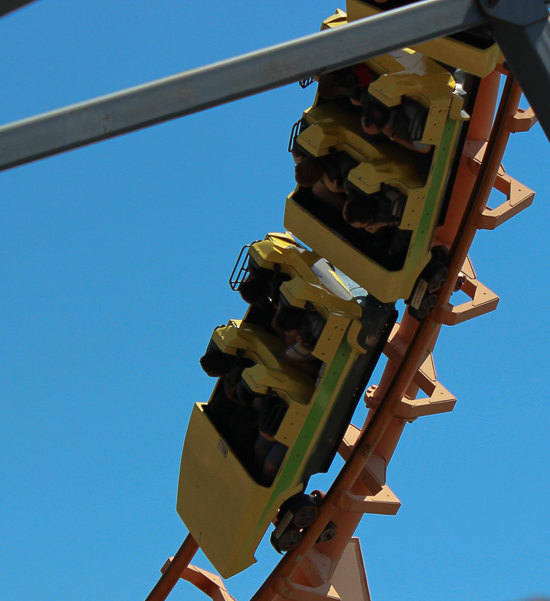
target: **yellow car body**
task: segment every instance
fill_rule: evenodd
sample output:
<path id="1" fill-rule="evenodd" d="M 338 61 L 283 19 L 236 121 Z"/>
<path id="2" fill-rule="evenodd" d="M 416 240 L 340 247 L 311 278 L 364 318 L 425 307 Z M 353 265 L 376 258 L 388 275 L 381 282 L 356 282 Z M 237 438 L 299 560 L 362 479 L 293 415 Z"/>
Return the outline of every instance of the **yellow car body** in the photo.
<path id="1" fill-rule="evenodd" d="M 206 556 L 223 577 L 230 577 L 255 563 L 254 552 L 283 502 L 304 489 L 311 475 L 328 469 L 358 401 L 376 364 L 396 317 L 393 306 L 369 305 L 369 301 L 352 295 L 331 266 L 314 253 L 300 247 L 290 235 L 270 234 L 265 241 L 254 244 L 249 248 L 249 256 L 260 268 L 280 269 L 292 277 L 281 285 L 280 294 L 294 307 L 309 307 L 327 320 L 312 353 L 325 364 L 317 380 L 286 360 L 284 341 L 256 323 L 234 320 L 213 332 L 212 342 L 225 353 L 240 354 L 254 361 L 254 365 L 244 370 L 242 378 L 251 390 L 259 394 L 272 390 L 285 402 L 286 412 L 273 438 L 288 447 L 285 458 L 271 486 L 261 485 L 229 442 L 208 416 L 207 403 L 196 403 L 191 416 L 182 454 L 177 506 L 178 513 Z M 210 399 L 215 396 L 221 385 L 219 381 Z"/>
<path id="2" fill-rule="evenodd" d="M 427 178 L 421 177 L 414 166 L 418 153 L 394 143 L 376 144 L 365 137 L 359 115 L 332 101 L 322 102 L 317 98 L 316 103 L 304 113 L 302 130 L 295 140 L 305 152 L 314 157 L 325 157 L 332 149 L 346 153 L 359 164 L 349 171 L 348 182 L 366 194 L 377 193 L 383 185 L 391 186 L 407 197 L 399 228 L 408 245 L 397 264 L 376 257 L 372 250 L 371 234 L 347 224 L 341 215 L 326 215 L 310 188 L 298 188 L 287 198 L 284 225 L 296 236 L 366 289 L 380 301 L 388 303 L 409 297 L 420 274 L 430 260 L 432 239 L 444 201 L 449 175 L 457 147 L 462 122 L 469 118 L 463 110 L 463 97 L 455 92 L 455 81 L 448 71 L 432 60 L 410 49 L 404 49 L 367 61 L 366 65 L 380 76 L 367 88 L 370 94 L 388 107 L 397 106 L 406 98 L 416 101 L 429 111 L 421 142 L 433 146 L 433 158 Z"/>

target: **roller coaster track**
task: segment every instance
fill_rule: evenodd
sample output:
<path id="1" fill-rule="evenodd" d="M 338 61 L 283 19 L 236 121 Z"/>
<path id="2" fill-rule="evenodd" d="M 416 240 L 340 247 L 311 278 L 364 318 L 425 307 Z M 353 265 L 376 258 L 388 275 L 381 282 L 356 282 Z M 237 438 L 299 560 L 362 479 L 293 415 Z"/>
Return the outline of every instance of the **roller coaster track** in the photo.
<path id="1" fill-rule="evenodd" d="M 501 185 L 505 177 L 501 162 L 511 133 L 524 130 L 534 123 L 533 115 L 518 108 L 522 92 L 514 77 L 508 74 L 498 110 L 488 141 L 476 155 L 465 156 L 470 172 L 477 173 L 470 194 L 463 206 L 463 217 L 452 241 L 450 257 L 449 278 L 439 293 L 436 309 L 422 325 L 406 314 L 389 342 L 385 351 L 390 360 L 377 389 L 367 394 L 370 411 L 361 431 L 350 425 L 340 451 L 347 460 L 327 494 L 317 520 L 309 528 L 298 546 L 286 554 L 250 601 L 276 601 L 287 598 L 303 601 L 327 599 L 336 601 L 341 598 L 332 584 L 332 579 L 363 513 L 395 513 L 400 504 L 385 484 L 385 474 L 380 480 L 381 492 L 373 495 L 363 483 L 374 475 L 382 457 L 387 466 L 406 422 L 421 416 L 452 410 L 455 400 L 437 381 L 434 372 L 430 375 L 431 355 L 443 324 L 453 325 L 495 309 L 499 299 L 470 276 L 473 288 L 472 301 L 459 308 L 450 306 L 450 301 L 457 278 L 468 263 L 468 251 L 478 230 L 494 227 L 531 204 L 534 193 L 519 184 L 514 198 L 510 197 L 499 212 L 487 209 L 487 202 L 494 185 Z M 190 534 L 175 557 L 164 565 L 164 573 L 146 601 L 163 601 L 180 577 L 187 580 L 202 590 L 215 601 L 233 600 L 221 578 L 188 564 L 199 547 Z M 338 524 L 338 537 L 330 543 L 321 545 L 315 543 L 330 520 Z M 428 388 L 429 398 L 414 401 L 419 387 Z M 494 87 L 495 81 L 488 78 L 484 87 Z"/>
<path id="2" fill-rule="evenodd" d="M 494 124 L 490 127 L 490 119 L 479 119 L 477 133 L 471 134 L 466 144 L 461 170 L 471 178 L 471 187 L 465 186 L 458 193 L 463 195 L 462 218 L 456 231 L 442 234 L 451 245 L 449 277 L 439 293 L 436 308 L 421 325 L 406 314 L 395 329 L 385 351 L 388 363 L 379 385 L 367 391 L 368 416 L 361 430 L 350 424 L 339 452 L 346 461 L 326 496 L 317 520 L 306 532 L 300 544 L 286 554 L 253 597 L 251 601 L 267 601 L 291 598 L 298 601 L 335 600 L 341 599 L 333 585 L 333 577 L 350 544 L 350 539 L 364 513 L 396 513 L 400 503 L 385 483 L 385 471 L 406 423 L 424 416 L 452 410 L 456 399 L 436 380 L 432 354 L 442 325 L 454 325 L 495 309 L 499 299 L 478 281 L 468 259 L 468 251 L 479 229 L 493 229 L 529 205 L 535 194 L 506 174 L 501 164 L 510 133 L 528 130 L 535 122 L 534 113 L 518 109 L 522 91 L 514 76 L 508 73 Z M 189 535 L 175 556 L 165 563 L 161 577 L 146 601 L 164 601 L 180 578 L 191 582 L 215 601 L 233 600 L 221 578 L 190 564 L 199 547 L 195 540 Z M 289 77 L 253 90 L 235 92 L 229 97 L 209 101 L 198 107 L 192 107 L 178 113 L 123 126 L 113 132 L 81 141 L 65 141 L 54 148 L 38 150 L 29 156 L 12 158 L 9 144 L 3 144 L 6 155 L 0 168 L 5 169 L 166 120 L 262 91 L 319 71 L 319 65 L 306 65 Z M 22 139 L 37 126 L 37 122 L 10 125 L 0 128 L 0 140 Z M 472 300 L 455 308 L 449 303 L 460 271 L 467 279 L 464 290 Z M 330 520 L 338 524 L 338 536 L 331 542 L 320 547 L 315 542 Z M 494 186 L 507 195 L 507 201 L 496 210 L 487 209 L 487 201 Z M 480 0 L 484 13 L 471 18 L 470 25 L 488 21 L 497 2 Z M 494 74 L 483 80 L 481 93 L 497 95 L 498 75 Z M 352 64 L 373 55 L 372 49 L 359 56 L 350 56 L 336 65 Z M 541 110 L 539 115 L 546 133 L 550 132 L 550 117 L 547 110 Z M 496 14 L 502 38 L 510 32 L 507 20 Z M 526 93 L 535 108 L 540 99 L 539 92 Z M 29 2 L 13 2 L 0 16 Z M 533 89 L 527 78 L 517 75 L 527 92 Z M 543 77 L 542 96 L 550 87 L 550 78 Z M 442 10 L 442 0 L 431 0 L 433 7 Z M 415 399 L 420 388 L 429 396 L 424 399 Z M 456 22 L 448 31 L 461 30 Z M 534 2 L 529 4 L 540 9 L 543 3 Z M 546 62 L 543 66 L 548 75 L 550 65 Z M 460 5 L 467 8 L 469 2 L 461 0 Z M 377 21 L 381 24 L 390 18 L 382 17 Z M 49 126 L 49 121 L 44 119 L 39 124 Z M 66 118 L 57 114 L 47 118 Z M 523 23 L 525 30 L 533 23 Z M 548 46 L 548 31 L 544 37 Z"/>

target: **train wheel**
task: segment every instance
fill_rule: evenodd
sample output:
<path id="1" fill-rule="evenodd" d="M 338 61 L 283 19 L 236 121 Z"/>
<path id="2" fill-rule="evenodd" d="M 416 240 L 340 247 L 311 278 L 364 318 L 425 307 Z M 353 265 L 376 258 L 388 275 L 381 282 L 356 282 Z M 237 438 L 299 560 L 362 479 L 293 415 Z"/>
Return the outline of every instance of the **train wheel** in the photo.
<path id="1" fill-rule="evenodd" d="M 437 292 L 446 281 L 448 274 L 447 261 L 448 263 L 448 250 L 443 246 L 437 246 L 431 249 L 432 258 L 425 270 L 424 276 L 420 276 L 428 281 L 428 291 L 430 295 Z"/>
<path id="2" fill-rule="evenodd" d="M 318 515 L 319 511 L 316 505 L 307 505 L 300 508 L 296 513 L 293 520 L 294 525 L 299 528 L 306 528 L 314 522 Z"/>
<path id="3" fill-rule="evenodd" d="M 411 316 L 420 321 L 424 320 L 434 308 L 437 301 L 436 294 L 446 281 L 448 276 L 448 268 L 445 262 L 447 258 L 447 250 L 441 246 L 432 248 L 432 258 L 419 277 L 413 289 L 413 293 L 407 302 L 409 305 L 409 312 Z"/>
<path id="4" fill-rule="evenodd" d="M 448 269 L 445 265 L 441 265 L 434 274 L 433 274 L 428 283 L 428 292 L 431 294 L 437 292 L 442 286 L 445 282 L 447 278 L 448 274 Z"/>
<path id="5" fill-rule="evenodd" d="M 317 541 L 319 543 L 326 543 L 332 541 L 335 537 L 337 533 L 336 525 L 331 521 L 326 525 L 328 526 L 324 530 L 319 537 Z"/>
<path id="6" fill-rule="evenodd" d="M 318 506 L 320 507 L 324 498 L 326 495 L 326 493 L 320 490 L 315 490 L 310 493 L 310 497 L 313 498 L 317 505 Z"/>
<path id="7" fill-rule="evenodd" d="M 421 321 L 425 319 L 434 308 L 437 302 L 437 296 L 434 294 L 430 294 L 424 298 L 417 311 L 417 318 Z"/>
<path id="8" fill-rule="evenodd" d="M 275 550 L 281 554 L 292 550 L 301 542 L 302 538 L 302 533 L 296 528 L 288 528 L 279 538 L 275 538 L 272 533 L 271 538 L 271 543 Z"/>
<path id="9" fill-rule="evenodd" d="M 318 516 L 319 510 L 315 498 L 309 495 L 300 495 L 291 505 L 290 510 L 294 514 L 293 523 L 297 528 L 301 529 L 306 528 L 312 524 Z"/>

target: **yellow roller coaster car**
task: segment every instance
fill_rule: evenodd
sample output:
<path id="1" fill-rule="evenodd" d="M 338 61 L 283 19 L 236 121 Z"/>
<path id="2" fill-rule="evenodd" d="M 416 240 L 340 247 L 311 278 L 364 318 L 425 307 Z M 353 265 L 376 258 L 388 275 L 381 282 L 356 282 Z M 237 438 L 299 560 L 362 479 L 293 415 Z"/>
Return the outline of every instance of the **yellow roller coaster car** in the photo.
<path id="1" fill-rule="evenodd" d="M 255 562 L 254 553 L 270 523 L 276 519 L 279 508 L 304 490 L 311 475 L 328 469 L 359 399 L 370 377 L 396 318 L 395 308 L 364 297 L 354 297 L 331 266 L 314 253 L 299 246 L 290 235 L 270 233 L 264 241 L 250 245 L 246 259 L 245 273 L 260 270 L 286 276 L 278 291 L 279 301 L 322 320 L 322 327 L 310 341 L 311 354 L 322 366 L 316 378 L 287 360 L 285 342 L 272 331 L 269 323 L 261 324 L 253 306 L 242 321 L 232 321 L 214 331 L 211 343 L 222 353 L 243 356 L 253 364 L 242 371 L 242 384 L 252 395 L 267 398 L 268 414 L 262 426 L 285 453 L 271 482 L 264 481 L 253 456 L 254 451 L 214 418 L 209 409 L 224 385 L 219 381 L 208 403 L 195 403 L 186 436 L 182 455 L 177 506 L 178 513 L 205 554 L 223 577 L 229 577 L 245 569 Z M 276 547 L 283 552 L 298 540 L 304 527 L 310 523 L 312 514 L 300 521 L 293 513 L 274 533 Z"/>
<path id="2" fill-rule="evenodd" d="M 416 304 L 423 296 L 414 294 L 415 284 L 430 261 L 433 235 L 444 204 L 448 180 L 459 139 L 462 122 L 469 118 L 463 109 L 464 93 L 447 70 L 434 61 L 412 50 L 404 49 L 366 62 L 367 67 L 377 75 L 368 88 L 369 97 L 389 109 L 411 101 L 425 110 L 425 121 L 419 143 L 432 149 L 430 155 L 421 155 L 388 140 L 383 145 L 366 136 L 361 124 L 361 108 L 336 101 L 327 101 L 318 96 L 314 105 L 304 112 L 299 131 L 294 138 L 295 145 L 308 156 L 321 158 L 334 153 L 345 154 L 353 161 L 346 180 L 346 191 L 355 190 L 370 197 L 388 190 L 403 200 L 398 211 L 393 211 L 391 227 L 386 227 L 376 235 L 353 227 L 343 219 L 340 209 L 322 203 L 310 188 L 298 186 L 286 201 L 285 226 L 308 245 L 360 284 L 382 302 L 394 302 L 399 299 L 409 299 Z M 424 174 L 418 168 L 418 160 L 421 156 L 431 158 Z"/>

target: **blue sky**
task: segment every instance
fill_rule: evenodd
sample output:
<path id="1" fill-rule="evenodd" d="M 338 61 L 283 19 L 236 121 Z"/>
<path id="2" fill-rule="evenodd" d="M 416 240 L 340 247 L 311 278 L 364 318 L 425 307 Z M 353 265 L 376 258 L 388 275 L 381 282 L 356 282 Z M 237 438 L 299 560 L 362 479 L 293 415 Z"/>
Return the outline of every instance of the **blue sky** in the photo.
<path id="1" fill-rule="evenodd" d="M 245 306 L 226 283 L 241 246 L 281 228 L 285 196 L 293 189 L 293 164 L 286 150 L 290 127 L 312 100 L 312 92 L 295 85 L 0 174 L 1 291 L 0 296 L 0 452 L 2 456 L 0 507 L 0 592 L 11 599 L 144 599 L 159 577 L 159 569 L 187 533 L 175 510 L 179 460 L 191 404 L 207 399 L 213 383 L 201 372 L 198 362 L 214 325 L 243 316 Z M 550 148 L 538 125 L 530 133 L 513 135 L 504 161 L 508 172 L 538 193 L 532 207 L 494 232 L 479 232 L 470 253 L 480 280 L 502 297 L 497 312 L 443 332 L 434 355 L 440 381 L 459 398 L 452 414 L 425 418 L 407 427 L 388 471 L 388 484 L 404 504 L 396 517 L 365 516 L 359 529 L 373 600 L 422 599 L 509 601 L 550 593 L 550 537 L 548 463 L 550 355 L 546 311 L 549 266 L 547 242 L 549 184 L 546 177 Z M 233 2 L 43 0 L 0 21 L 1 122 L 5 123 L 317 31 L 322 20 L 340 6 L 328 0 Z M 240 601 L 249 598 L 278 560 L 267 542 L 258 550 L 258 564 L 228 582 L 229 591 Z M 170 598 L 194 601 L 207 597 L 182 581 Z M 198 554 L 195 563 L 208 568 L 208 562 Z M 333 473 L 316 486 L 328 488 Z"/>

